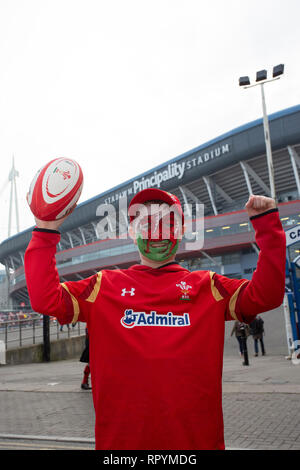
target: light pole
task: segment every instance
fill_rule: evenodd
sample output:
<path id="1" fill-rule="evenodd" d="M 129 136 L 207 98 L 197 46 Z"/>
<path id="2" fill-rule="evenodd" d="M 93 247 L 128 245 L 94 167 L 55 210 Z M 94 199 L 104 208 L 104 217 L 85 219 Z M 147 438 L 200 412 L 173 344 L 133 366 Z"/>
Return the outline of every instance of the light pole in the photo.
<path id="1" fill-rule="evenodd" d="M 16 179 L 19 175 L 18 171 L 16 171 L 14 164 L 14 157 L 13 155 L 12 164 L 12 168 L 9 174 L 9 180 L 11 183 L 10 199 L 9 210 L 8 232 L 8 237 L 12 236 L 11 235 L 11 227 L 12 215 L 13 195 L 15 199 L 15 201 L 16 221 L 17 225 L 17 232 L 19 232 L 19 220 L 18 203 L 17 192 Z"/>
<path id="2" fill-rule="evenodd" d="M 245 89 L 260 85 L 261 89 L 261 94 L 263 114 L 264 136 L 265 140 L 267 160 L 269 177 L 271 197 L 276 200 L 276 193 L 274 179 L 274 172 L 272 154 L 269 125 L 266 106 L 264 88 L 264 84 L 280 79 L 284 72 L 284 64 L 280 64 L 273 67 L 273 78 L 268 80 L 267 77 L 267 70 L 261 70 L 256 73 L 256 83 L 252 85 L 250 83 L 249 76 L 244 76 L 239 78 L 239 85 Z"/>

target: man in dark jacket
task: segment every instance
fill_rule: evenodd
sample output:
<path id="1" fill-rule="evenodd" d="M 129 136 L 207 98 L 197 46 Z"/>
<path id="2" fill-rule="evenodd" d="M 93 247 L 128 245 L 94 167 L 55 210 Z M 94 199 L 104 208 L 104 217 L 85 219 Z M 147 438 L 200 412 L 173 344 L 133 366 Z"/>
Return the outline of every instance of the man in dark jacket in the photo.
<path id="1" fill-rule="evenodd" d="M 257 316 L 250 324 L 250 332 L 253 337 L 254 343 L 255 356 L 257 357 L 258 355 L 258 341 L 260 341 L 261 351 L 261 352 L 263 356 L 265 355 L 265 351 L 263 339 L 264 329 L 264 322 L 261 317 Z"/>

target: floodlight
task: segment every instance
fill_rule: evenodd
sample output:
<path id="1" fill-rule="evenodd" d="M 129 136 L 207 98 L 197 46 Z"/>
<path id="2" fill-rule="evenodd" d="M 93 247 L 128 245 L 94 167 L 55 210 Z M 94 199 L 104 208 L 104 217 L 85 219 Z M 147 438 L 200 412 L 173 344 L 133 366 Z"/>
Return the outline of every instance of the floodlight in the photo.
<path id="1" fill-rule="evenodd" d="M 240 77 L 239 80 L 239 86 L 245 86 L 250 85 L 250 81 L 248 76 L 242 76 L 244 77 Z"/>
<path id="2" fill-rule="evenodd" d="M 266 80 L 267 78 L 267 70 L 261 70 L 256 73 L 256 82 L 263 81 L 261 80 Z"/>
<path id="3" fill-rule="evenodd" d="M 268 117 L 266 107 L 264 89 L 265 84 L 273 81 L 278 79 L 280 75 L 284 74 L 284 64 L 280 64 L 273 67 L 273 78 L 268 80 L 267 79 L 267 70 L 264 69 L 256 72 L 256 83 L 251 85 L 250 84 L 249 76 L 239 77 L 239 85 L 245 88 L 249 88 L 255 86 L 259 86 L 261 91 L 262 104 L 263 112 L 263 121 L 266 151 L 268 169 L 270 185 L 270 189 L 271 197 L 276 200 L 276 195 L 274 177 L 274 172 L 272 156 L 272 151 L 270 139 L 270 135 Z M 297 261 L 300 270 L 300 256 Z"/>
<path id="4" fill-rule="evenodd" d="M 273 78 L 277 77 L 278 76 L 283 74 L 284 72 L 284 64 L 280 64 L 278 65 L 273 67 Z"/>

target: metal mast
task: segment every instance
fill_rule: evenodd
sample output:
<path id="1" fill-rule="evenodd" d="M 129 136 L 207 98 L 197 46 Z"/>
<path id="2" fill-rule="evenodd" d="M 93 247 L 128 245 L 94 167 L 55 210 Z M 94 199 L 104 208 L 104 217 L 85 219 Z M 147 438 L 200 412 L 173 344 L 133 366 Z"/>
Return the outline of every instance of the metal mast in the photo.
<path id="1" fill-rule="evenodd" d="M 9 174 L 9 180 L 11 185 L 10 196 L 9 214 L 8 229 L 8 237 L 12 236 L 11 235 L 12 210 L 13 204 L 13 197 L 15 200 L 16 223 L 17 225 L 17 232 L 19 232 L 19 218 L 18 205 L 17 190 L 16 179 L 19 175 L 18 171 L 16 171 L 14 163 L 14 155 L 12 158 L 12 168 Z"/>

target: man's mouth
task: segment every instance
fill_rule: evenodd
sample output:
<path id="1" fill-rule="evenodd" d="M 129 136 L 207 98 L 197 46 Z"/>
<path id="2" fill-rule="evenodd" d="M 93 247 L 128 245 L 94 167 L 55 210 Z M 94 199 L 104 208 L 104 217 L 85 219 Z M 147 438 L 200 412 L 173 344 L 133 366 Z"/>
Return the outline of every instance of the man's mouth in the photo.
<path id="1" fill-rule="evenodd" d="M 157 247 L 167 247 L 169 243 L 169 241 L 167 240 L 159 240 L 155 241 L 150 241 L 150 246 Z"/>

